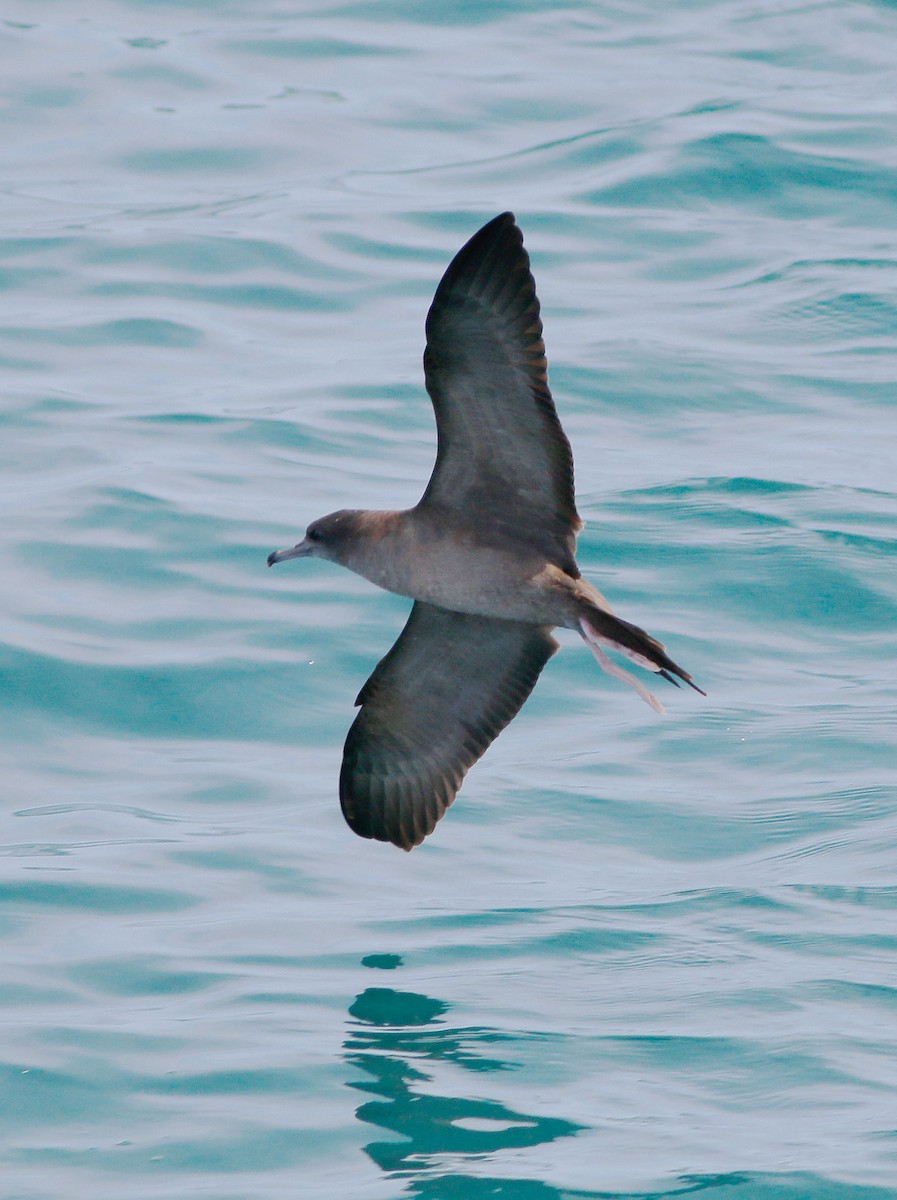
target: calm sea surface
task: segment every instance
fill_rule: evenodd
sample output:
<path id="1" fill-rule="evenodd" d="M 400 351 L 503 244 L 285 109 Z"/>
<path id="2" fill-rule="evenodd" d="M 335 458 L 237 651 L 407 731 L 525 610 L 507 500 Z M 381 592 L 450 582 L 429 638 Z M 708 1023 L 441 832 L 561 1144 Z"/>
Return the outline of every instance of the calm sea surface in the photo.
<path id="1" fill-rule="evenodd" d="M 4 1200 L 302 1199 L 549 1200 L 891 1200 L 897 1193 L 897 8 L 892 2 L 363 0 L 356 3 L 7 0 L 0 24 L 4 108 L 0 121 L 0 671 L 3 711 L 0 727 L 0 1197 Z M 340 506 L 398 507 L 416 501 L 432 465 L 436 436 L 420 368 L 425 310 L 448 259 L 484 220 L 509 207 L 519 216 L 540 288 L 555 396 L 576 456 L 583 570 L 625 614 L 663 639 L 709 694 L 665 691 L 665 719 L 600 671 L 579 639 L 568 634 L 528 705 L 481 762 L 433 837 L 411 855 L 353 837 L 339 814 L 336 777 L 356 692 L 403 625 L 409 605 L 324 562 L 265 569 L 267 551 L 298 539 L 310 519 Z"/>

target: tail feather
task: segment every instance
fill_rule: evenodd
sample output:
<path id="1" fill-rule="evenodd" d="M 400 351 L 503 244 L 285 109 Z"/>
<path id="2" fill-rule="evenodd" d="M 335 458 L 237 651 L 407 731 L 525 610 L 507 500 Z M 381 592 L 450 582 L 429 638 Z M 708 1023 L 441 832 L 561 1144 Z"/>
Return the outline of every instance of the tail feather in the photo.
<path id="1" fill-rule="evenodd" d="M 662 704 L 634 676 L 613 664 L 600 647 L 607 646 L 615 649 L 640 666 L 659 675 L 678 687 L 677 677 L 701 694 L 706 695 L 687 672 L 676 664 L 666 653 L 663 645 L 639 627 L 596 607 L 591 607 L 580 618 L 580 631 L 602 668 L 631 685 L 656 711 L 663 712 Z"/>

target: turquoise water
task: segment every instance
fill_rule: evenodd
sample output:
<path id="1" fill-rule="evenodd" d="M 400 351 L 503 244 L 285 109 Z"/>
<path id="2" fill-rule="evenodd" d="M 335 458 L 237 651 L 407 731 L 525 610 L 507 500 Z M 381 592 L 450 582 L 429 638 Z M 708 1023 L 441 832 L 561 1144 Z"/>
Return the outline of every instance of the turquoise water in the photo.
<path id="1" fill-rule="evenodd" d="M 1 1194 L 5 1200 L 314 1197 L 545 1200 L 701 1195 L 709 1200 L 883 1200 L 897 1196 L 897 847 L 895 363 L 897 340 L 897 11 L 892 4 L 421 2 L 292 5 L 11 0 L 0 23 L 4 86 L 0 204 L 2 603 Z M 480 763 L 435 835 L 412 855 L 352 837 L 340 817 L 335 786 L 355 693 L 403 625 L 408 604 L 322 562 L 266 570 L 265 555 L 334 507 L 412 504 L 431 468 L 435 433 L 420 369 L 425 309 L 448 258 L 487 217 L 515 209 L 534 261 L 557 403 L 576 454 L 583 569 L 626 615 L 660 636 L 709 696 L 667 692 L 664 719 L 599 670 L 577 637 L 567 636 L 527 706 Z"/>

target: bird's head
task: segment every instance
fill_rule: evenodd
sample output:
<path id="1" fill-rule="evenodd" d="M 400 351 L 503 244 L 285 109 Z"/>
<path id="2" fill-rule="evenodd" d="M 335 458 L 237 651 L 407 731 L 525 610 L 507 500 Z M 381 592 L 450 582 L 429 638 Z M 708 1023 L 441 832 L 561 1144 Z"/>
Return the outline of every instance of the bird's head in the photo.
<path id="1" fill-rule="evenodd" d="M 313 521 L 308 527 L 303 540 L 295 546 L 272 552 L 267 559 L 269 567 L 292 558 L 311 556 L 322 558 L 337 562 L 344 562 L 347 556 L 347 547 L 350 540 L 359 528 L 359 519 L 361 515 L 357 510 L 340 510 Z"/>

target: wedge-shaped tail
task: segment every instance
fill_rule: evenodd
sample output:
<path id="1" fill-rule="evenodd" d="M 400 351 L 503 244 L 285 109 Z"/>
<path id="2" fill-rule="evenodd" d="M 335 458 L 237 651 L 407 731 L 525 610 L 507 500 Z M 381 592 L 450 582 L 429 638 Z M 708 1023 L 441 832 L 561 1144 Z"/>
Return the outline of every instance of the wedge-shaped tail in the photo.
<path id="1" fill-rule="evenodd" d="M 584 639 L 602 668 L 613 676 L 628 684 L 658 713 L 664 713 L 663 705 L 638 678 L 615 663 L 603 651 L 606 646 L 619 652 L 638 665 L 661 676 L 678 687 L 677 677 L 701 694 L 706 695 L 689 674 L 668 656 L 663 645 L 641 628 L 597 607 L 591 607 L 579 618 L 580 630 Z"/>

